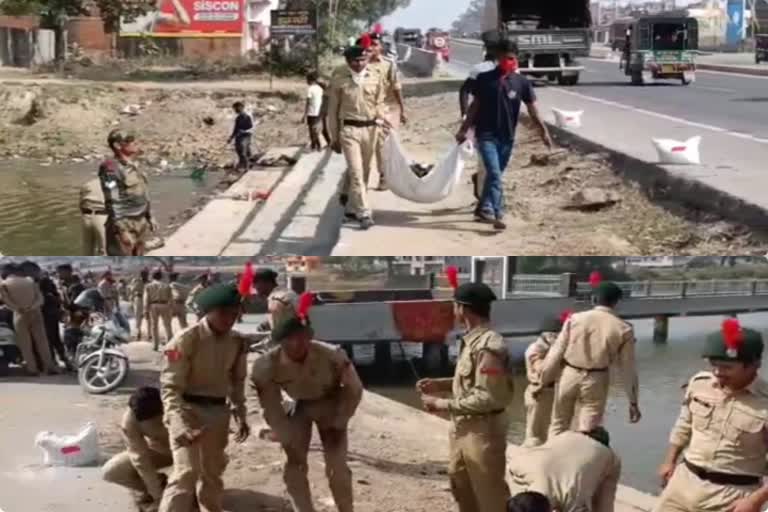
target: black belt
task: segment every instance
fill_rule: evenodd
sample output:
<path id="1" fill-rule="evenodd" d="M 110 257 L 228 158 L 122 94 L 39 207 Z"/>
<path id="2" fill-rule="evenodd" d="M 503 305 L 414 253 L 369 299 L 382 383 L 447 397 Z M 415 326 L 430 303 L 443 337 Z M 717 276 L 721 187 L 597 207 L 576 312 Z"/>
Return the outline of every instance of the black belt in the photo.
<path id="1" fill-rule="evenodd" d="M 693 473 L 701 479 L 715 484 L 722 485 L 747 486 L 759 485 L 763 479 L 759 476 L 731 474 L 712 471 L 707 470 L 684 460 L 685 466 Z"/>
<path id="2" fill-rule="evenodd" d="M 373 120 L 360 121 L 356 120 L 344 120 L 343 122 L 344 126 L 361 127 L 372 127 L 377 125 L 377 121 Z"/>
<path id="3" fill-rule="evenodd" d="M 199 405 L 208 406 L 222 406 L 226 405 L 226 398 L 222 397 L 214 397 L 198 395 L 188 394 L 184 394 L 183 398 L 185 401 Z"/>
<path id="4" fill-rule="evenodd" d="M 590 373 L 595 373 L 604 372 L 608 371 L 608 368 L 598 368 L 592 369 L 584 368 L 571 364 L 567 361 L 565 361 L 565 365 L 576 370 L 585 372 Z"/>
<path id="5" fill-rule="evenodd" d="M 106 215 L 109 213 L 105 210 L 94 210 L 86 208 L 81 208 L 81 213 L 85 215 Z"/>

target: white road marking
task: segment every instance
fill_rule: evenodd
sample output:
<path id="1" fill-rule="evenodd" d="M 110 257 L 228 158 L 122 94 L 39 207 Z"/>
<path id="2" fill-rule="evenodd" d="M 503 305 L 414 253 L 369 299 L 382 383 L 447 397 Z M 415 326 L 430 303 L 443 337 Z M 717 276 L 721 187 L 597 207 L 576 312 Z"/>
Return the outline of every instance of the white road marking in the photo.
<path id="1" fill-rule="evenodd" d="M 694 85 L 691 86 L 691 87 L 698 90 L 706 90 L 718 92 L 722 92 L 736 94 L 738 91 L 732 89 L 713 87 Z"/>

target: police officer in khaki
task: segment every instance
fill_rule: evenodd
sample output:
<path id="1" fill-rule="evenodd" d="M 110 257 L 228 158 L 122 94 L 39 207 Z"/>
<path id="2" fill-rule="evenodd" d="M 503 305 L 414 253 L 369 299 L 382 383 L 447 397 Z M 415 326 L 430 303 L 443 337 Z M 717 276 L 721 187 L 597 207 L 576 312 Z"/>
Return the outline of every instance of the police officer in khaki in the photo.
<path id="1" fill-rule="evenodd" d="M 338 512 L 353 512 L 352 474 L 347 462 L 348 442 L 347 432 L 348 424 L 362 398 L 363 386 L 352 363 L 341 348 L 313 340 L 313 332 L 305 317 L 293 314 L 279 318 L 272 333 L 272 339 L 280 345 L 255 360 L 251 373 L 252 383 L 258 394 L 265 418 L 286 453 L 287 459 L 284 469 L 284 479 L 294 512 L 314 512 L 307 473 L 308 467 L 307 460 L 313 425 L 317 426 L 324 452 L 326 473 Z M 292 411 L 286 412 L 282 402 L 282 391 L 295 401 Z"/>
<path id="2" fill-rule="evenodd" d="M 655 510 L 659 512 L 697 512 L 701 511 L 760 512 L 768 501 L 768 484 L 762 482 L 767 475 L 766 460 L 768 453 L 768 384 L 758 375 L 764 350 L 763 337 L 759 332 L 742 327 L 735 318 L 724 322 L 721 330 L 708 336 L 703 356 L 709 360 L 711 371 L 697 373 L 688 383 L 680 413 L 670 435 L 670 444 L 659 474 L 665 487 Z"/>
<path id="3" fill-rule="evenodd" d="M 534 447 L 546 443 L 550 423 L 554 398 L 554 382 L 544 385 L 542 381 L 542 365 L 547 354 L 554 343 L 563 325 L 563 317 L 552 316 L 542 323 L 540 336 L 525 351 L 525 361 L 528 384 L 525 391 L 524 400 L 526 411 L 526 434 L 523 446 Z"/>
<path id="4" fill-rule="evenodd" d="M 209 287 L 209 273 L 205 273 L 198 276 L 198 283 L 190 290 L 185 303 L 186 307 L 194 312 L 199 320 L 202 319 L 202 315 L 197 305 L 197 299 L 204 290 Z"/>
<path id="5" fill-rule="evenodd" d="M 142 327 L 145 322 L 149 324 L 145 317 L 144 291 L 146 285 L 149 281 L 149 269 L 143 268 L 137 277 L 132 280 L 129 286 L 129 298 L 132 304 L 134 314 L 136 323 L 137 333 L 137 339 L 142 339 Z"/>
<path id="6" fill-rule="evenodd" d="M 103 478 L 108 482 L 123 486 L 132 491 L 135 500 L 142 512 L 156 511 L 168 480 L 160 470 L 171 466 L 173 462 L 168 431 L 163 422 L 163 405 L 159 390 L 152 387 L 141 387 L 132 393 L 128 407 L 121 420 L 120 429 L 126 449 L 109 460 L 103 468 Z"/>
<path id="7" fill-rule="evenodd" d="M 348 183 L 348 196 L 342 185 L 341 200 L 345 207 L 345 219 L 358 222 L 361 228 L 367 230 L 373 226 L 372 213 L 367 192 L 367 185 L 376 148 L 379 126 L 388 124 L 384 112 L 385 89 L 381 74 L 377 71 L 368 67 L 368 60 L 364 47 L 352 46 L 345 51 L 346 65 L 335 71 L 329 86 L 329 98 L 328 121 L 332 149 L 338 153 L 343 153 L 348 167 L 346 180 L 341 183 Z"/>
<path id="8" fill-rule="evenodd" d="M 171 290 L 172 300 L 171 311 L 172 309 L 172 318 L 176 318 L 182 330 L 188 327 L 187 317 L 186 302 L 189 290 L 186 286 L 178 282 L 179 273 L 175 272 L 171 272 L 169 275 L 169 286 Z"/>
<path id="9" fill-rule="evenodd" d="M 542 370 L 542 382 L 546 384 L 557 381 L 549 436 L 553 436 L 570 429 L 575 419 L 575 430 L 588 431 L 602 424 L 607 402 L 610 381 L 609 368 L 616 365 L 621 373 L 621 379 L 629 401 L 629 422 L 634 423 L 640 422 L 641 414 L 638 403 L 638 379 L 635 356 L 635 339 L 632 325 L 618 317 L 614 311 L 622 296 L 622 291 L 614 282 L 602 282 L 596 291 L 597 306 L 589 311 L 573 314 L 565 323 L 559 336 L 547 355 Z M 576 414 L 577 404 L 580 410 Z"/>
<path id="10" fill-rule="evenodd" d="M 551 438 L 545 444 L 535 447 L 524 448 L 518 457 L 511 459 L 509 463 L 509 476 L 510 486 L 514 491 L 539 492 L 548 498 L 554 510 L 565 512 L 576 511 L 613 512 L 621 473 L 621 459 L 610 447 L 610 436 L 604 428 L 598 427 L 591 431 L 585 432 L 568 431 Z"/>
<path id="11" fill-rule="evenodd" d="M 183 331 L 164 348 L 164 363 L 160 377 L 163 402 L 165 410 L 164 421 L 169 431 L 173 455 L 174 468 L 160 506 L 160 512 L 190 512 L 196 495 L 202 512 L 222 512 L 223 476 L 228 461 L 226 453 L 231 418 L 238 428 L 235 440 L 240 443 L 246 440 L 250 432 L 246 417 L 245 384 L 247 369 L 248 343 L 244 337 L 232 329 L 242 309 L 241 298 L 235 285 L 222 284 L 205 290 L 198 299 L 198 303 L 205 316 L 200 322 Z"/>
<path id="12" fill-rule="evenodd" d="M 41 371 L 51 375 L 60 373 L 59 369 L 53 359 L 46 334 L 42 307 L 44 300 L 38 284 L 26 275 L 21 267 L 12 263 L 4 265 L 2 273 L 5 277 L 0 282 L 0 299 L 14 314 L 14 327 L 16 335 L 16 343 L 24 360 L 27 374 L 31 376 L 37 376 Z"/>
<path id="13" fill-rule="evenodd" d="M 263 327 L 270 330 L 275 326 L 278 319 L 282 317 L 295 314 L 296 310 L 298 297 L 294 291 L 281 287 L 277 284 L 278 273 L 271 269 L 265 268 L 256 270 L 254 280 L 254 286 L 257 296 L 266 300 L 267 304 L 268 318 L 267 323 Z"/>
<path id="14" fill-rule="evenodd" d="M 104 300 L 104 310 L 107 315 L 111 315 L 115 308 L 119 306 L 119 298 L 117 289 L 111 272 L 107 271 L 102 276 L 97 287 Z"/>
<path id="15" fill-rule="evenodd" d="M 422 401 L 426 410 L 433 412 L 448 412 L 451 418 L 449 473 L 453 495 L 458 504 L 460 512 L 484 512 L 503 511 L 510 494 L 505 478 L 508 421 L 506 410 L 513 398 L 513 381 L 507 370 L 508 355 L 504 339 L 490 328 L 491 303 L 497 298 L 492 290 L 483 283 L 466 283 L 457 288 L 454 296 L 456 317 L 467 331 L 460 341 L 460 351 L 454 379 L 423 379 L 417 383 L 417 388 L 422 394 Z M 439 394 L 452 391 L 452 398 L 437 398 Z"/>
<path id="16" fill-rule="evenodd" d="M 143 299 L 145 310 L 145 317 L 149 320 L 151 340 L 154 345 L 154 350 L 157 351 L 160 343 L 159 332 L 159 324 L 161 319 L 165 330 L 166 340 L 170 341 L 173 336 L 171 323 L 172 315 L 171 317 L 172 294 L 170 286 L 162 280 L 164 275 L 161 270 L 155 270 L 152 274 L 152 281 L 145 286 Z"/>
<path id="17" fill-rule="evenodd" d="M 88 181 L 81 187 L 80 192 L 79 206 L 81 211 L 82 239 L 82 249 L 83 255 L 90 256 L 99 256 L 106 255 L 105 236 L 105 226 L 107 219 L 107 212 L 104 203 L 104 198 L 101 186 L 101 181 L 98 177 Z"/>

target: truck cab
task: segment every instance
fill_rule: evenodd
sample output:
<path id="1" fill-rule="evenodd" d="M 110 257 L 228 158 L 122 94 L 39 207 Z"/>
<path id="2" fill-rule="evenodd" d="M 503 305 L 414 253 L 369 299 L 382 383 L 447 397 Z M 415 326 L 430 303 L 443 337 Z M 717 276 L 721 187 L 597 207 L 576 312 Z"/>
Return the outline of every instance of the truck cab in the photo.
<path id="1" fill-rule="evenodd" d="M 426 33 L 424 49 L 434 52 L 440 55 L 445 62 L 449 62 L 451 53 L 450 46 L 450 33 L 436 29 L 432 29 Z"/>

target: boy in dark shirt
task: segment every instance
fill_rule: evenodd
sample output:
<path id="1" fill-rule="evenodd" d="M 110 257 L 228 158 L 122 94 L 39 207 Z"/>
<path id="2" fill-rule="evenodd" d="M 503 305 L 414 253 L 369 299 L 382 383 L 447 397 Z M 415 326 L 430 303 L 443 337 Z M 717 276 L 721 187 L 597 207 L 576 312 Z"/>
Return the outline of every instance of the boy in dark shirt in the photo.
<path id="1" fill-rule="evenodd" d="M 236 114 L 233 131 L 227 143 L 234 141 L 235 149 L 238 159 L 237 169 L 243 171 L 250 169 L 251 151 L 250 147 L 252 134 L 254 125 L 251 115 L 245 112 L 245 105 L 241 102 L 237 102 L 233 104 L 233 108 Z"/>

